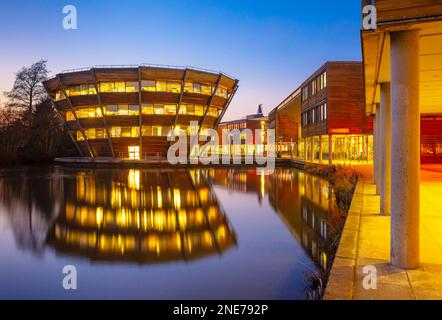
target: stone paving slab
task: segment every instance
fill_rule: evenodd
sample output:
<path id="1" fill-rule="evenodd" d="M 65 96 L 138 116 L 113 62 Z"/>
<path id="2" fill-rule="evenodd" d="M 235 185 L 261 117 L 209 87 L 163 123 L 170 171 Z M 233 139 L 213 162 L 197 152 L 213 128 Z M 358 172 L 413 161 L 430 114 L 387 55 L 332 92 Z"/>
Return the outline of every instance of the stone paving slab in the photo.
<path id="1" fill-rule="evenodd" d="M 415 300 L 442 299 L 442 173 L 422 171 L 421 176 L 421 195 L 420 212 L 421 218 L 420 235 L 421 265 L 419 269 L 409 271 L 396 268 L 390 264 L 390 217 L 380 215 L 380 197 L 376 195 L 376 187 L 368 181 L 359 181 L 355 193 L 330 276 L 324 299 L 329 300 L 343 299 L 366 300 Z M 366 290 L 363 285 L 366 274 L 363 269 L 367 266 L 375 266 L 377 274 L 377 290 Z"/>

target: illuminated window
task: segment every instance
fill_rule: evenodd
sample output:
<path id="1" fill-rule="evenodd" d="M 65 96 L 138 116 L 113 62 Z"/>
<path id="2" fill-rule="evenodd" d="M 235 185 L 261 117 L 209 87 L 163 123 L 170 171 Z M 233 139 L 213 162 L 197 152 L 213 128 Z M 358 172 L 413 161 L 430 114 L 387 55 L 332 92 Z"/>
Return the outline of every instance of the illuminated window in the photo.
<path id="1" fill-rule="evenodd" d="M 84 138 L 81 132 L 79 131 L 77 131 L 77 141 L 84 141 Z"/>
<path id="2" fill-rule="evenodd" d="M 196 93 L 201 93 L 201 84 L 199 83 L 194 83 L 193 86 L 193 92 Z"/>
<path id="3" fill-rule="evenodd" d="M 211 95 L 212 93 L 212 87 L 209 85 L 201 85 L 201 93 L 207 95 Z"/>
<path id="4" fill-rule="evenodd" d="M 218 117 L 219 115 L 219 109 L 212 107 L 209 109 L 209 113 L 208 114 L 214 117 Z"/>
<path id="5" fill-rule="evenodd" d="M 55 100 L 57 101 L 62 100 L 66 98 L 63 92 L 63 91 L 60 90 L 56 92 L 56 95 Z"/>
<path id="6" fill-rule="evenodd" d="M 227 90 L 221 87 L 219 87 L 216 92 L 216 95 L 224 98 L 227 98 L 228 96 Z"/>
<path id="7" fill-rule="evenodd" d="M 85 134 L 88 139 L 95 139 L 96 137 L 95 133 L 95 129 L 91 128 L 92 129 L 87 129 L 85 130 Z"/>
<path id="8" fill-rule="evenodd" d="M 154 114 L 159 115 L 164 114 L 164 106 L 160 104 L 156 104 L 155 106 L 154 104 Z"/>
<path id="9" fill-rule="evenodd" d="M 121 137 L 121 127 L 111 127 L 111 136 L 114 137 Z"/>
<path id="10" fill-rule="evenodd" d="M 126 82 L 126 92 L 138 92 L 139 90 L 139 83 L 137 82 Z"/>
<path id="11" fill-rule="evenodd" d="M 142 136 L 152 136 L 152 127 L 150 126 L 142 126 Z"/>
<path id="12" fill-rule="evenodd" d="M 189 115 L 194 115 L 195 113 L 195 106 L 193 105 L 186 105 L 186 114 Z"/>
<path id="13" fill-rule="evenodd" d="M 66 114 L 66 121 L 74 121 L 75 119 L 75 118 L 74 114 L 70 111 L 69 110 Z"/>
<path id="14" fill-rule="evenodd" d="M 164 113 L 167 115 L 175 115 L 176 113 L 176 105 L 165 105 L 164 108 Z"/>
<path id="15" fill-rule="evenodd" d="M 185 83 L 184 92 L 194 93 L 193 92 L 193 84 L 194 83 L 188 82 Z"/>
<path id="16" fill-rule="evenodd" d="M 139 105 L 129 105 L 128 108 L 128 115 L 139 115 Z"/>
<path id="17" fill-rule="evenodd" d="M 134 137 L 139 137 L 140 133 L 139 127 L 132 127 L 131 130 L 131 136 Z"/>
<path id="18" fill-rule="evenodd" d="M 115 86 L 114 82 L 103 82 L 99 84 L 99 88 L 100 92 L 107 93 L 114 92 Z"/>
<path id="19" fill-rule="evenodd" d="M 67 89 L 66 90 L 69 96 L 77 96 L 81 95 L 81 91 L 80 86 L 72 86 Z"/>
<path id="20" fill-rule="evenodd" d="M 160 126 L 152 126 L 152 136 L 161 136 L 162 134 L 162 127 Z"/>
<path id="21" fill-rule="evenodd" d="M 105 114 L 107 115 L 114 116 L 112 115 L 117 115 L 118 113 L 118 109 L 119 109 L 118 105 L 107 105 L 105 108 Z"/>
<path id="22" fill-rule="evenodd" d="M 175 82 L 167 82 L 167 92 L 177 93 L 181 93 L 181 83 Z"/>
<path id="23" fill-rule="evenodd" d="M 156 81 L 148 80 L 143 80 L 142 82 L 142 86 L 141 90 L 144 91 L 156 91 Z"/>
<path id="24" fill-rule="evenodd" d="M 103 139 L 107 138 L 106 130 L 102 128 L 99 128 L 95 129 L 95 138 L 98 139 Z"/>
<path id="25" fill-rule="evenodd" d="M 166 92 L 167 90 L 167 83 L 164 81 L 156 81 L 156 91 L 161 92 Z"/>
<path id="26" fill-rule="evenodd" d="M 180 114 L 186 114 L 187 112 L 187 105 L 182 104 L 181 106 L 180 104 L 179 113 Z"/>
<path id="27" fill-rule="evenodd" d="M 201 105 L 195 105 L 195 115 L 201 116 L 204 115 L 204 110 L 205 108 Z"/>
<path id="28" fill-rule="evenodd" d="M 96 93 L 96 89 L 95 85 L 89 85 L 88 92 L 89 95 L 95 95 Z"/>
<path id="29" fill-rule="evenodd" d="M 125 82 L 115 82 L 115 87 L 114 92 L 124 92 L 126 91 L 125 84 L 126 86 Z"/>
<path id="30" fill-rule="evenodd" d="M 149 115 L 153 114 L 153 105 L 151 104 L 143 104 L 142 107 L 142 114 L 149 114 Z"/>
<path id="31" fill-rule="evenodd" d="M 140 147 L 138 146 L 130 146 L 128 147 L 129 155 L 129 159 L 133 160 L 140 159 Z"/>
<path id="32" fill-rule="evenodd" d="M 89 85 L 81 85 L 80 92 L 81 95 L 88 95 L 89 93 Z"/>
<path id="33" fill-rule="evenodd" d="M 166 127 L 162 127 L 162 130 L 161 135 L 164 136 L 168 136 L 170 132 L 172 129 L 172 127 L 170 126 L 164 126 Z"/>
<path id="34" fill-rule="evenodd" d="M 132 137 L 132 128 L 130 127 L 122 127 L 121 130 L 121 137 Z"/>

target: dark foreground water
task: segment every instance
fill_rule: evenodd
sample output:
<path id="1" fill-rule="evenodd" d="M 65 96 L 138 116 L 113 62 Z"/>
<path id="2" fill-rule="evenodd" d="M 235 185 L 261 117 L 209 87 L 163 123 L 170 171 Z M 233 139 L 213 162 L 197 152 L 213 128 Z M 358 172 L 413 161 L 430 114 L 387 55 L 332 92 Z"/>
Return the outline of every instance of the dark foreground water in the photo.
<path id="1" fill-rule="evenodd" d="M 0 298 L 59 298 L 63 299 L 94 298 L 149 299 L 306 299 L 307 275 L 325 269 L 330 262 L 328 249 L 330 233 L 337 215 L 331 191 L 326 182 L 294 169 L 277 169 L 273 175 L 265 176 L 254 170 L 232 170 L 224 169 L 182 170 L 70 169 L 58 167 L 31 167 L 0 170 Z M 75 266 L 77 273 L 77 290 L 64 290 L 62 268 L 67 265 Z"/>

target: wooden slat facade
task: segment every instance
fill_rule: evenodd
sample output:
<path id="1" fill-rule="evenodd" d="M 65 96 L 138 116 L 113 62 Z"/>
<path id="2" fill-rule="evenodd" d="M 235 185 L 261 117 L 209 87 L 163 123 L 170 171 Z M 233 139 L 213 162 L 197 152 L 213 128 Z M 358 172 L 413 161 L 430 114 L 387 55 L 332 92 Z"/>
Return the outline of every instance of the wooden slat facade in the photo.
<path id="1" fill-rule="evenodd" d="M 327 103 L 327 119 L 321 122 L 308 125 L 302 127 L 302 138 L 323 135 L 327 135 L 339 133 L 352 134 L 373 134 L 373 117 L 365 115 L 363 69 L 362 62 L 328 62 L 312 75 L 308 80 L 304 82 L 301 88 L 309 85 L 311 81 L 326 71 L 327 73 L 327 84 L 326 88 L 320 91 L 313 96 L 302 102 L 301 110 L 304 112 L 324 103 Z"/>

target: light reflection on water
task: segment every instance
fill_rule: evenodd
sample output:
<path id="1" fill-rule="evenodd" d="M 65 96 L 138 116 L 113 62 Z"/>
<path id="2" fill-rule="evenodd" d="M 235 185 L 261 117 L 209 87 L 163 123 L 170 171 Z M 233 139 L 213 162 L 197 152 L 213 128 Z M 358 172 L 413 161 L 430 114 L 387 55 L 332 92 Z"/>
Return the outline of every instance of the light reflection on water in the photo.
<path id="1" fill-rule="evenodd" d="M 305 299 L 306 273 L 326 269 L 329 263 L 328 254 L 330 228 L 340 213 L 335 207 L 331 191 L 326 182 L 294 169 L 278 169 L 270 176 L 259 175 L 255 169 L 145 170 L 133 169 L 71 169 L 56 167 L 38 167 L 0 171 L 0 298 L 110 298 L 177 299 Z M 66 291 L 61 287 L 62 269 L 65 264 L 73 264 L 78 268 L 79 288 L 76 292 Z"/>

